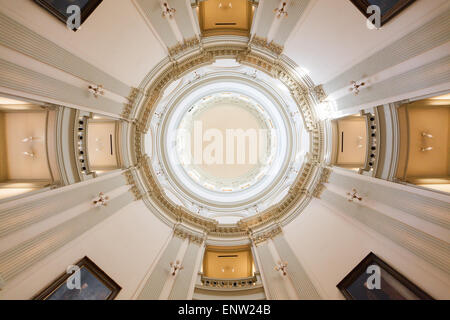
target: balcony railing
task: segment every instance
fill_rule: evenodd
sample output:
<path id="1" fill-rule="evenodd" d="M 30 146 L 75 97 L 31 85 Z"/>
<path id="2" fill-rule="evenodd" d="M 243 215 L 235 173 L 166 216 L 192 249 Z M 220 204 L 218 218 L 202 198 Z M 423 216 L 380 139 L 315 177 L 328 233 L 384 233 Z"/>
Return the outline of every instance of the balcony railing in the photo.
<path id="1" fill-rule="evenodd" d="M 378 120 L 377 114 L 365 113 L 361 114 L 366 117 L 367 137 L 367 145 L 366 158 L 365 162 L 364 167 L 360 169 L 360 173 L 364 171 L 375 173 L 377 168 L 379 151 L 378 149 L 379 147 L 378 142 L 380 139 L 378 127 Z"/>
<path id="2" fill-rule="evenodd" d="M 233 279 L 222 279 L 212 278 L 201 276 L 201 282 L 202 286 L 214 288 L 227 289 L 240 289 L 238 288 L 246 289 L 251 288 L 257 285 L 257 279 L 256 275 L 254 276 L 245 278 Z"/>
<path id="3" fill-rule="evenodd" d="M 95 177 L 95 173 L 90 170 L 89 165 L 88 153 L 87 136 L 87 123 L 90 116 L 80 114 L 80 110 L 77 110 L 74 127 L 74 134 L 75 152 L 76 162 L 81 181 L 85 180 L 90 179 Z"/>

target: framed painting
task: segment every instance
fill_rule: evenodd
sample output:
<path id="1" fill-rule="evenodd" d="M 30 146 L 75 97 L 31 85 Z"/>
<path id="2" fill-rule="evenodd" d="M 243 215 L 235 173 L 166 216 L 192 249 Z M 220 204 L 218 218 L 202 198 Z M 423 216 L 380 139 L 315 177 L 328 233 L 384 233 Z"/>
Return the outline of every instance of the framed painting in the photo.
<path id="1" fill-rule="evenodd" d="M 48 11 L 64 23 L 66 23 L 71 14 L 67 13 L 67 8 L 72 5 L 76 5 L 80 7 L 81 15 L 80 19 L 82 24 L 93 12 L 100 4 L 104 0 L 33 0 Z M 76 29 L 73 30 L 76 31 Z"/>
<path id="2" fill-rule="evenodd" d="M 347 300 L 433 300 L 433 298 L 374 254 L 370 252 L 337 286 Z"/>
<path id="3" fill-rule="evenodd" d="M 416 0 L 350 0 L 361 12 L 368 19 L 372 14 L 367 12 L 368 6 L 375 5 L 379 7 L 381 11 L 381 26 L 382 26 L 405 9 Z"/>
<path id="4" fill-rule="evenodd" d="M 87 257 L 85 257 L 73 267 L 74 273 L 65 273 L 63 274 L 45 289 L 34 297 L 33 300 L 113 300 L 122 288 L 95 264 Z M 77 283 L 77 282 L 74 278 L 76 277 L 79 280 L 77 285 L 73 285 Z"/>

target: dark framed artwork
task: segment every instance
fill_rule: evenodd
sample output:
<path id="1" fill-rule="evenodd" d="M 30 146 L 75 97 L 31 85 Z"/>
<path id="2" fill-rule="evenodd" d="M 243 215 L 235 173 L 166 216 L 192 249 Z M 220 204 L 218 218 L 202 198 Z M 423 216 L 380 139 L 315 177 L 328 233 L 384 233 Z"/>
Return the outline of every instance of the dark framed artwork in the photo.
<path id="1" fill-rule="evenodd" d="M 385 262 L 372 252 L 362 260 L 337 286 L 347 300 L 433 300 L 433 298 Z M 378 265 L 380 272 L 380 277 L 379 288 L 375 288 L 369 289 L 367 283 L 370 277 L 375 272 L 369 272 L 368 267 Z"/>
<path id="2" fill-rule="evenodd" d="M 66 23 L 70 15 L 67 12 L 67 8 L 72 5 L 78 5 L 81 10 L 81 25 L 87 19 L 100 4 L 104 0 L 33 0 L 48 11 L 55 16 L 64 23 Z M 73 30 L 76 31 L 76 29 Z"/>
<path id="3" fill-rule="evenodd" d="M 367 19 L 372 15 L 367 13 L 367 8 L 372 5 L 376 5 L 380 7 L 381 11 L 381 26 L 382 26 L 405 9 L 416 0 L 350 0 L 361 12 Z"/>
<path id="4" fill-rule="evenodd" d="M 113 300 L 122 288 L 95 264 L 87 257 L 85 257 L 75 265 L 79 267 L 80 277 L 80 289 L 68 289 L 67 280 L 74 274 L 65 273 L 63 274 L 45 289 L 34 297 L 33 300 Z"/>

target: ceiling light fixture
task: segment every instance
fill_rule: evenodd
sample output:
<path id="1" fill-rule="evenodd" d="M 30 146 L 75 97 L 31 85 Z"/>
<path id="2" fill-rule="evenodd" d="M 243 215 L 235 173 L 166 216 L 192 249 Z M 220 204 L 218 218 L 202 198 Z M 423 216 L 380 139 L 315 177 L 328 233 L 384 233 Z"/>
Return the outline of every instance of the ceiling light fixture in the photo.
<path id="1" fill-rule="evenodd" d="M 103 86 L 101 85 L 89 85 L 88 89 L 90 93 L 92 93 L 96 99 L 100 95 L 102 95 L 103 97 L 104 93 Z"/>
<path id="2" fill-rule="evenodd" d="M 359 94 L 360 90 L 361 87 L 365 86 L 365 82 L 358 83 L 354 81 L 352 81 L 349 83 L 353 86 L 349 89 L 349 91 L 354 92 L 355 95 L 357 96 Z"/>
<path id="3" fill-rule="evenodd" d="M 102 192 L 100 192 L 97 197 L 93 200 L 93 204 L 96 208 L 97 207 L 107 206 L 107 203 L 109 199 L 109 196 L 107 196 Z"/>
<path id="4" fill-rule="evenodd" d="M 351 193 L 347 193 L 349 203 L 350 202 L 355 202 L 353 201 L 361 202 L 363 199 L 357 191 L 356 189 L 352 189 L 352 191 Z"/>
<path id="5" fill-rule="evenodd" d="M 172 276 L 175 276 L 179 271 L 184 269 L 184 268 L 181 264 L 179 260 L 178 260 L 174 263 L 175 262 L 170 262 L 169 264 L 171 268 L 171 272 Z"/>
<path id="6" fill-rule="evenodd" d="M 285 262 L 278 261 L 277 267 L 276 265 L 274 269 L 277 271 L 280 271 L 284 277 L 285 276 L 287 275 L 287 268 L 288 264 L 289 263 Z"/>
<path id="7" fill-rule="evenodd" d="M 163 9 L 162 16 L 165 17 L 167 16 L 169 19 L 173 18 L 174 15 L 176 11 L 176 9 L 170 7 L 168 3 L 166 2 L 164 2 L 163 5 Z"/>
<path id="8" fill-rule="evenodd" d="M 275 14 L 276 12 L 276 17 L 279 18 L 283 17 L 287 17 L 288 15 L 286 8 L 287 3 L 285 2 L 283 2 L 281 7 L 274 9 Z"/>

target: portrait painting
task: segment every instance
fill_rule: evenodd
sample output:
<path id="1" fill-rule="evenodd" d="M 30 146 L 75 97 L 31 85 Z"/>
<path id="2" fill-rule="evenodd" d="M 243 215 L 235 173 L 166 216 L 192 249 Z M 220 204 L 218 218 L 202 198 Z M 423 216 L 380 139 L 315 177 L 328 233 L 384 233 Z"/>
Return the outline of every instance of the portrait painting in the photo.
<path id="1" fill-rule="evenodd" d="M 81 17 L 81 25 L 85 21 L 100 4 L 104 0 L 33 0 L 63 22 L 66 23 L 68 19 L 72 14 L 67 12 L 68 7 L 72 5 L 77 5 L 80 9 Z"/>
<path id="2" fill-rule="evenodd" d="M 362 14 L 368 18 L 373 14 L 368 12 L 368 7 L 374 5 L 380 7 L 381 19 L 381 27 L 394 17 L 400 13 L 404 10 L 416 0 L 350 0 L 360 11 Z"/>
<path id="3" fill-rule="evenodd" d="M 88 258 L 85 257 L 72 268 L 73 272 L 67 272 L 62 275 L 34 298 L 34 300 L 113 300 L 117 295 L 121 289 L 121 287 Z"/>
<path id="4" fill-rule="evenodd" d="M 433 298 L 373 253 L 371 253 L 355 267 L 337 286 L 346 299 L 351 300 L 431 300 Z"/>

